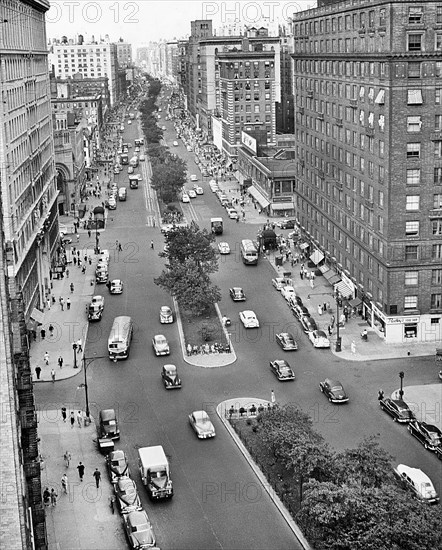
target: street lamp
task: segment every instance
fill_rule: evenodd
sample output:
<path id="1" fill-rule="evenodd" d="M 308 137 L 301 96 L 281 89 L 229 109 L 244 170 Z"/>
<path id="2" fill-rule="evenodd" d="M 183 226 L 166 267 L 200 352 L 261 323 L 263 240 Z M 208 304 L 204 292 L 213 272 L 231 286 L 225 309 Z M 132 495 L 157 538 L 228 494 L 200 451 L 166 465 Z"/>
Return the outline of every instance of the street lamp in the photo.
<path id="1" fill-rule="evenodd" d="M 72 345 L 74 356 L 74 367 L 72 368 L 78 368 L 77 361 L 77 345 L 78 344 L 74 343 Z"/>
<path id="2" fill-rule="evenodd" d="M 80 387 L 84 387 L 85 391 L 86 411 L 86 416 L 88 421 L 90 422 L 90 416 L 89 399 L 88 394 L 87 373 L 87 369 L 92 362 L 97 359 L 104 359 L 108 356 L 103 356 L 87 357 L 83 356 L 84 374 L 84 384 L 80 385 Z M 112 361 L 117 362 L 116 356 Z"/>
<path id="3" fill-rule="evenodd" d="M 99 222 L 101 222 L 100 226 L 104 227 L 104 208 L 101 206 L 96 206 L 93 211 L 95 230 L 95 253 L 98 254 L 99 252 L 99 237 L 100 235 L 98 231 Z"/>
<path id="4" fill-rule="evenodd" d="M 402 399 L 403 399 L 404 392 L 403 389 L 403 385 L 404 373 L 402 370 L 399 374 L 400 379 L 400 383 L 399 398 Z"/>

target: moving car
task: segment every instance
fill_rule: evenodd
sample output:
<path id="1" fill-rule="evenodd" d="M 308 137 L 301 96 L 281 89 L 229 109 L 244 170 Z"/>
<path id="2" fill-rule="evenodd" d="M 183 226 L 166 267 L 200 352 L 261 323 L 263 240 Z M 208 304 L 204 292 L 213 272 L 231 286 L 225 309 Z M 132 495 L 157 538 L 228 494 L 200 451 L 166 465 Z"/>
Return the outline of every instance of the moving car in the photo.
<path id="1" fill-rule="evenodd" d="M 187 193 L 190 198 L 196 198 L 197 195 L 194 189 L 189 189 Z"/>
<path id="2" fill-rule="evenodd" d="M 303 317 L 310 317 L 310 314 L 308 308 L 297 303 L 292 302 L 291 307 L 292 313 L 296 316 L 299 321 Z"/>
<path id="3" fill-rule="evenodd" d="M 304 316 L 302 317 L 301 317 L 300 321 L 306 333 L 311 332 L 315 331 L 313 330 L 318 330 L 316 323 L 312 317 L 308 316 Z"/>
<path id="4" fill-rule="evenodd" d="M 284 360 L 275 360 L 270 362 L 270 368 L 275 375 L 277 376 L 278 380 L 283 381 L 295 380 L 295 375 L 289 364 Z"/>
<path id="5" fill-rule="evenodd" d="M 125 477 L 130 477 L 130 471 L 128 462 L 126 454 L 123 450 L 116 450 L 109 453 L 106 457 L 106 463 L 111 483 L 117 483 L 118 479 Z"/>
<path id="6" fill-rule="evenodd" d="M 380 400 L 379 404 L 382 410 L 386 411 L 393 419 L 395 421 L 402 423 L 406 423 L 410 422 L 416 419 L 414 415 L 407 404 L 403 400 L 399 399 L 392 399 L 387 397 Z"/>
<path id="7" fill-rule="evenodd" d="M 195 189 L 196 194 L 199 195 L 203 195 L 204 193 L 204 191 L 202 187 L 198 186 Z"/>
<path id="8" fill-rule="evenodd" d="M 104 308 L 104 297 L 99 295 L 95 295 L 97 296 L 93 296 L 88 308 L 88 321 L 99 321 L 101 320 Z"/>
<path id="9" fill-rule="evenodd" d="M 394 470 L 395 475 L 397 476 L 404 486 L 408 488 L 413 492 L 414 496 L 423 502 L 430 504 L 435 504 L 439 502 L 439 498 L 435 489 L 429 477 L 420 469 L 407 466 L 403 464 L 399 464 Z"/>
<path id="10" fill-rule="evenodd" d="M 276 277 L 278 278 L 273 278 L 271 282 L 273 286 L 277 291 L 281 291 L 283 287 L 290 285 L 292 281 L 292 279 Z"/>
<path id="11" fill-rule="evenodd" d="M 194 174 L 193 173 L 190 177 L 190 181 L 195 182 L 193 181 L 198 181 L 198 179 L 196 175 Z"/>
<path id="12" fill-rule="evenodd" d="M 161 374 L 164 385 L 166 389 L 177 389 L 181 388 L 181 381 L 178 375 L 176 366 L 172 364 L 167 364 L 163 366 Z"/>
<path id="13" fill-rule="evenodd" d="M 328 398 L 331 403 L 344 403 L 350 401 L 341 383 L 338 381 L 326 378 L 324 381 L 319 384 L 321 392 L 325 394 Z"/>
<path id="14" fill-rule="evenodd" d="M 133 174 L 134 172 L 134 167 L 130 166 L 129 165 L 127 170 L 128 174 Z"/>
<path id="15" fill-rule="evenodd" d="M 99 421 L 99 435 L 101 438 L 116 439 L 120 439 L 120 432 L 117 419 L 116 414 L 114 409 L 106 409 L 101 411 L 100 410 Z"/>
<path id="16" fill-rule="evenodd" d="M 235 208 L 228 208 L 226 209 L 227 211 L 228 217 L 235 220 L 239 218 L 239 215 Z"/>
<path id="17" fill-rule="evenodd" d="M 330 348 L 330 342 L 325 332 L 321 330 L 314 330 L 308 332 L 308 336 L 311 342 L 315 348 Z"/>
<path id="18" fill-rule="evenodd" d="M 245 328 L 259 328 L 259 322 L 254 312 L 250 310 L 246 310 L 239 313 L 239 317 Z"/>
<path id="19" fill-rule="evenodd" d="M 142 153 L 140 153 L 139 157 L 139 161 L 142 162 L 146 161 L 145 160 L 145 155 Z"/>
<path id="20" fill-rule="evenodd" d="M 173 317 L 173 313 L 171 308 L 167 306 L 161 306 L 160 311 L 160 323 L 163 324 L 168 324 L 173 323 L 174 319 Z"/>
<path id="21" fill-rule="evenodd" d="M 189 415 L 189 421 L 198 438 L 202 439 L 215 437 L 215 430 L 213 425 L 206 411 L 201 410 L 195 411 Z"/>
<path id="22" fill-rule="evenodd" d="M 166 127 L 164 126 L 162 126 L 162 130 L 165 131 L 166 131 Z"/>
<path id="23" fill-rule="evenodd" d="M 416 420 L 412 420 L 408 425 L 408 429 L 410 433 L 424 445 L 425 449 L 435 451 L 437 447 L 442 446 L 442 432 L 437 426 L 429 424 L 425 422 L 420 422 Z"/>
<path id="24" fill-rule="evenodd" d="M 233 301 L 245 301 L 246 299 L 245 293 L 241 287 L 234 287 L 229 289 L 229 294 Z"/>
<path id="25" fill-rule="evenodd" d="M 107 265 L 100 265 L 102 266 L 97 266 L 97 268 L 95 274 L 96 279 L 96 283 L 107 283 L 108 279 L 108 269 Z"/>
<path id="26" fill-rule="evenodd" d="M 213 184 L 211 181 L 209 184 L 209 186 L 212 192 L 214 193 L 219 190 L 219 187 L 217 183 L 213 180 Z"/>
<path id="27" fill-rule="evenodd" d="M 123 290 L 123 283 L 121 280 L 117 279 L 110 281 L 110 283 L 109 290 L 111 294 L 122 294 Z"/>
<path id="28" fill-rule="evenodd" d="M 293 286 L 286 286 L 281 289 L 281 294 L 285 299 L 288 303 L 290 301 L 292 297 L 296 296 L 296 294 L 295 290 Z"/>
<path id="29" fill-rule="evenodd" d="M 175 147 L 179 146 L 178 142 L 176 141 L 175 141 L 173 142 L 173 146 L 177 146 Z"/>
<path id="30" fill-rule="evenodd" d="M 284 351 L 294 351 L 298 349 L 298 346 L 292 334 L 288 333 L 280 333 L 275 335 L 276 340 L 277 342 L 281 347 Z"/>
<path id="31" fill-rule="evenodd" d="M 230 254 L 230 247 L 228 243 L 226 242 L 220 242 L 218 245 L 218 249 L 220 254 L 227 255 L 225 254 Z"/>
<path id="32" fill-rule="evenodd" d="M 152 345 L 156 356 L 166 355 L 170 355 L 170 350 L 168 342 L 165 336 L 163 335 L 155 335 L 153 339 L 152 340 Z"/>
<path id="33" fill-rule="evenodd" d="M 183 203 L 190 203 L 190 198 L 188 194 L 187 193 L 183 193 L 181 199 Z"/>
<path id="34" fill-rule="evenodd" d="M 131 512 L 123 516 L 124 528 L 131 548 L 138 550 L 146 550 L 144 549 L 155 547 L 155 538 L 152 526 L 146 512 L 142 509 Z"/>

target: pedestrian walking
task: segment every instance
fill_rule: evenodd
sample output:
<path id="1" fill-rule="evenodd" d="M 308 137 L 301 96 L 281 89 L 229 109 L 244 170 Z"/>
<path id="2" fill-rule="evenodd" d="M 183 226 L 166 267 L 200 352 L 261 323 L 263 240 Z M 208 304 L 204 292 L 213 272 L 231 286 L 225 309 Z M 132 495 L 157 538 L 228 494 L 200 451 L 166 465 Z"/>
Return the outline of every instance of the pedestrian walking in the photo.
<path id="1" fill-rule="evenodd" d="M 80 238 L 79 234 L 77 233 L 76 237 L 77 241 L 77 244 L 79 242 Z"/>
<path id="2" fill-rule="evenodd" d="M 99 488 L 100 481 L 101 479 L 101 474 L 97 467 L 93 474 L 96 483 L 96 487 Z"/>
<path id="3" fill-rule="evenodd" d="M 331 336 L 333 331 L 332 327 L 329 323 L 328 328 L 328 332 L 329 336 Z"/>
<path id="4" fill-rule="evenodd" d="M 72 260 L 75 267 L 77 263 L 77 260 L 76 255 L 75 257 L 74 255 Z"/>
<path id="5" fill-rule="evenodd" d="M 37 380 L 40 380 L 41 368 L 41 367 L 37 365 L 37 367 L 35 369 Z"/>
<path id="6" fill-rule="evenodd" d="M 77 467 L 77 468 L 79 475 L 80 480 L 82 483 L 84 475 L 85 467 L 81 461 L 80 461 L 78 466 Z"/>
<path id="7" fill-rule="evenodd" d="M 61 296 L 59 299 L 60 306 L 62 311 L 64 311 L 64 300 Z"/>
<path id="8" fill-rule="evenodd" d="M 318 314 L 321 315 L 322 315 L 323 311 L 322 306 L 323 305 L 319 304 L 317 310 L 318 308 Z"/>
<path id="9" fill-rule="evenodd" d="M 120 242 L 118 245 L 118 251 L 122 251 L 122 246 Z"/>
<path id="10" fill-rule="evenodd" d="M 70 416 L 71 429 L 75 428 L 74 427 L 75 421 L 75 416 L 73 411 L 71 411 Z"/>
<path id="11" fill-rule="evenodd" d="M 115 247 L 118 251 L 119 242 L 117 239 L 115 242 Z"/>
<path id="12" fill-rule="evenodd" d="M 76 343 L 77 345 L 77 352 L 81 352 L 83 351 L 82 348 L 82 340 L 80 339 L 78 339 Z"/>
<path id="13" fill-rule="evenodd" d="M 65 272 L 66 278 L 69 278 L 69 269 L 66 269 Z"/>
<path id="14" fill-rule="evenodd" d="M 44 355 L 44 361 L 47 367 L 49 364 L 49 355 L 47 351 L 46 351 Z"/>
<path id="15" fill-rule="evenodd" d="M 79 269 L 82 265 L 82 262 L 80 258 L 78 258 L 78 263 L 77 261 L 78 264 Z"/>
<path id="16" fill-rule="evenodd" d="M 82 427 L 82 422 L 83 418 L 82 413 L 80 410 L 77 413 L 77 423 L 80 428 Z"/>
<path id="17" fill-rule="evenodd" d="M 89 228 L 88 233 L 88 238 L 91 238 L 91 231 Z"/>
<path id="18" fill-rule="evenodd" d="M 67 415 L 67 411 L 66 407 L 62 407 L 61 410 L 63 422 L 66 423 Z"/>
<path id="19" fill-rule="evenodd" d="M 67 310 L 70 310 L 71 305 L 71 301 L 70 298 L 67 298 L 66 302 Z"/>
<path id="20" fill-rule="evenodd" d="M 40 333 L 41 337 L 41 339 L 45 339 L 46 333 L 45 329 L 41 329 Z"/>
<path id="21" fill-rule="evenodd" d="M 311 277 L 310 281 L 310 285 L 313 290 L 314 287 L 314 281 Z"/>
<path id="22" fill-rule="evenodd" d="M 63 366 L 64 361 L 62 356 L 59 356 L 58 360 L 58 364 L 61 369 Z"/>
<path id="23" fill-rule="evenodd" d="M 48 328 L 49 328 L 50 337 L 52 337 L 53 336 L 54 328 L 52 324 L 50 324 Z"/>
<path id="24" fill-rule="evenodd" d="M 68 478 L 66 474 L 67 473 L 64 473 L 61 479 L 61 485 L 64 493 L 67 494 L 68 492 L 67 487 L 68 489 Z"/>
<path id="25" fill-rule="evenodd" d="M 323 312 L 326 313 L 327 311 L 327 304 L 325 301 L 323 304 Z"/>
<path id="26" fill-rule="evenodd" d="M 301 280 L 303 280 L 304 274 L 303 270 L 301 268 L 300 272 L 300 276 Z"/>
<path id="27" fill-rule="evenodd" d="M 70 286 L 70 290 L 72 294 L 74 291 L 74 283 L 71 283 Z"/>
<path id="28" fill-rule="evenodd" d="M 154 243 L 152 239 L 151 241 L 151 246 L 150 244 L 152 250 L 153 248 L 154 250 Z"/>
<path id="29" fill-rule="evenodd" d="M 56 493 L 54 488 L 52 488 L 50 497 L 52 506 L 56 506 L 57 501 L 57 497 L 58 497 L 57 493 Z"/>
<path id="30" fill-rule="evenodd" d="M 335 322 L 335 318 L 333 314 L 330 319 L 330 324 L 333 330 Z"/>
<path id="31" fill-rule="evenodd" d="M 46 301 L 47 307 L 50 311 L 51 308 L 51 300 L 48 298 Z"/>
<path id="32" fill-rule="evenodd" d="M 378 392 L 378 399 L 380 402 L 383 398 L 384 400 L 384 393 L 382 389 L 381 388 Z"/>
<path id="33" fill-rule="evenodd" d="M 56 373 L 55 375 L 55 371 L 53 368 L 51 371 L 51 376 L 53 384 L 55 381 Z"/>
<path id="34" fill-rule="evenodd" d="M 110 495 L 109 498 L 109 504 L 113 515 L 115 512 L 115 505 L 114 507 L 115 501 L 115 497 L 114 495 Z"/>
<path id="35" fill-rule="evenodd" d="M 45 506 L 49 506 L 51 497 L 51 494 L 48 487 L 46 487 L 43 493 L 43 501 Z"/>
<path id="36" fill-rule="evenodd" d="M 82 274 L 85 274 L 86 270 L 86 265 L 83 265 L 82 270 Z"/>

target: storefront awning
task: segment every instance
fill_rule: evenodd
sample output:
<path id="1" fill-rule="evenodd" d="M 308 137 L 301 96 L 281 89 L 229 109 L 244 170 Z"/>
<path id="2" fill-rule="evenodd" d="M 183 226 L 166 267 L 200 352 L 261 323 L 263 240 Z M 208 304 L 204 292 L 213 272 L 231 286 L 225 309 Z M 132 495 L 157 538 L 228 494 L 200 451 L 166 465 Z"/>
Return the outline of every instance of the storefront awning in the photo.
<path id="1" fill-rule="evenodd" d="M 341 281 L 341 279 L 336 273 L 333 269 L 328 269 L 327 271 L 323 272 L 323 275 L 330 284 L 335 284 L 340 281 Z"/>
<path id="2" fill-rule="evenodd" d="M 324 276 L 326 272 L 330 271 L 330 268 L 326 265 L 321 265 L 323 266 L 319 266 L 319 269 Z"/>
<path id="3" fill-rule="evenodd" d="M 317 265 L 319 263 L 324 259 L 324 255 L 319 250 L 315 250 L 310 256 L 311 261 L 315 264 Z"/>
<path id="4" fill-rule="evenodd" d="M 44 313 L 41 311 L 35 308 L 33 308 L 30 317 L 40 324 L 43 324 L 44 320 Z"/>
<path id="5" fill-rule="evenodd" d="M 352 291 L 347 285 L 344 281 L 341 280 L 340 282 L 336 284 L 335 289 L 335 291 L 339 292 L 342 297 L 346 298 L 350 298 L 352 295 Z"/>
<path id="6" fill-rule="evenodd" d="M 309 243 L 303 242 L 305 243 L 303 243 L 300 245 L 299 246 L 301 250 L 304 250 L 309 247 Z"/>
<path id="7" fill-rule="evenodd" d="M 292 202 L 282 202 L 280 203 L 272 203 L 271 207 L 273 211 L 274 210 L 278 211 L 281 210 L 290 210 L 294 208 L 294 206 Z"/>
<path id="8" fill-rule="evenodd" d="M 270 203 L 253 185 L 252 186 L 248 188 L 248 191 L 252 196 L 258 202 L 262 208 L 266 208 Z"/>
<path id="9" fill-rule="evenodd" d="M 351 307 L 358 307 L 362 302 L 363 301 L 359 298 L 355 298 L 351 300 L 350 299 L 349 303 Z"/>

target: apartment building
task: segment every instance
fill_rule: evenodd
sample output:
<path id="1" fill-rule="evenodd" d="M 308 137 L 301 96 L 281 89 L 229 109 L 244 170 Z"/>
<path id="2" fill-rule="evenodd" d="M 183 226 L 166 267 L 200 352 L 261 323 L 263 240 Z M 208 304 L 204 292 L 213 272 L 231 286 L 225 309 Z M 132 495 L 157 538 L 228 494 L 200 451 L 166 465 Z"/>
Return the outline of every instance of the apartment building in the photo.
<path id="1" fill-rule="evenodd" d="M 311 251 L 318 249 L 325 255 L 327 264 L 337 271 L 342 280 L 341 292 L 362 301 L 363 315 L 375 330 L 389 342 L 436 341 L 442 340 L 442 1 L 355 1 L 332 3 L 293 15 L 294 54 L 295 131 L 297 140 L 298 173 L 295 189 L 297 219 Z"/>
<path id="2" fill-rule="evenodd" d="M 133 63 L 132 50 L 132 46 L 129 42 L 125 42 L 121 37 L 116 44 L 117 59 L 119 67 L 124 68 L 130 67 Z"/>

